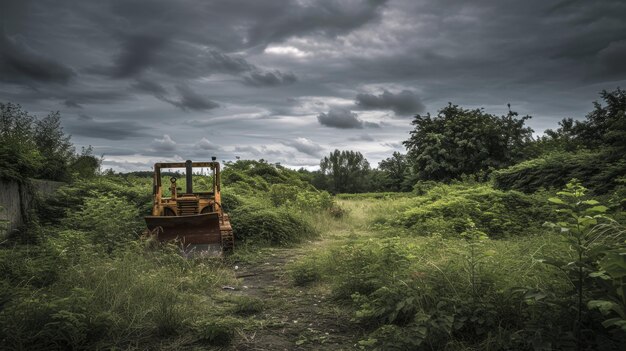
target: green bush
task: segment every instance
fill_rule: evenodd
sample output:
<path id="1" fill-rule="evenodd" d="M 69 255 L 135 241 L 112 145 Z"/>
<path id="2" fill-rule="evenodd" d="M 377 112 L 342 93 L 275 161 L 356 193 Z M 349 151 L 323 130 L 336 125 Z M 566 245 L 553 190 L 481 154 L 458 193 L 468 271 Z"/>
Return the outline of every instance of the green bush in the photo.
<path id="1" fill-rule="evenodd" d="M 225 212 L 229 213 L 235 210 L 239 207 L 243 205 L 245 200 L 242 197 L 232 193 L 229 191 L 222 191 L 221 196 L 221 203 L 222 207 Z"/>
<path id="2" fill-rule="evenodd" d="M 511 235 L 521 235 L 540 232 L 541 223 L 552 218 L 547 204 L 542 199 L 541 195 L 528 195 L 518 192 L 496 190 L 487 185 L 475 186 L 461 185 L 435 187 L 424 196 L 415 199 L 413 205 L 401 212 L 391 224 L 410 228 L 412 232 L 421 235 L 440 234 L 446 236 L 456 236 L 468 229 L 470 223 L 474 223 L 478 230 L 486 233 L 492 238 L 500 238 Z"/>
<path id="3" fill-rule="evenodd" d="M 294 265 L 290 270 L 290 274 L 293 281 L 296 286 L 304 286 L 321 280 L 322 274 L 319 264 L 314 260 L 305 260 Z"/>
<path id="4" fill-rule="evenodd" d="M 626 173 L 626 159 L 612 155 L 607 152 L 590 152 L 586 151 L 575 153 L 553 153 L 493 172 L 494 187 L 505 190 L 517 190 L 529 193 L 542 189 L 560 189 L 570 180 L 574 178 L 579 179 L 585 187 L 589 188 L 596 194 L 605 194 L 610 192 L 618 186 L 618 178 Z"/>
<path id="5" fill-rule="evenodd" d="M 55 194 L 44 201 L 38 204 L 38 214 L 43 224 L 58 224 L 64 218 L 67 213 L 71 213 L 80 210 L 86 199 L 101 196 L 111 196 L 121 199 L 136 209 L 137 215 L 141 214 L 146 215 L 150 214 L 152 203 L 152 180 L 149 178 L 141 178 L 134 176 L 111 175 L 97 177 L 90 179 L 79 180 L 66 186 L 59 188 Z"/>
<path id="6" fill-rule="evenodd" d="M 297 215 L 285 209 L 267 208 L 262 208 L 251 205 L 247 205 L 239 208 L 231 213 L 231 221 L 234 233 L 238 240 L 250 241 L 267 244 L 283 246 L 287 246 L 313 238 L 318 235 L 309 223 Z"/>
<path id="7" fill-rule="evenodd" d="M 81 231 L 85 233 L 93 244 L 101 247 L 108 252 L 123 246 L 131 240 L 138 238 L 138 234 L 143 227 L 138 217 L 138 212 L 136 207 L 125 199 L 114 196 L 102 195 L 101 196 L 87 197 L 79 211 L 69 213 L 67 217 L 63 222 L 66 227 Z"/>

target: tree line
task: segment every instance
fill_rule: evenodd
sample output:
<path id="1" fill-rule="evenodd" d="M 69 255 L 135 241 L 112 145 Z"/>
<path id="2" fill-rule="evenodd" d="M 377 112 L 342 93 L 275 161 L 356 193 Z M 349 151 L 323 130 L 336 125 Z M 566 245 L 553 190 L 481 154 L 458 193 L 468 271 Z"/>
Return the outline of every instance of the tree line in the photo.
<path id="1" fill-rule="evenodd" d="M 465 109 L 451 103 L 439 110 L 434 116 L 429 113 L 415 115 L 412 121 L 413 128 L 408 139 L 403 142 L 407 153 L 396 152 L 373 168 L 359 151 L 335 150 L 321 160 L 319 171 L 309 172 L 303 169 L 299 171 L 316 187 L 335 193 L 348 193 L 390 191 L 411 191 L 416 183 L 426 181 L 446 182 L 467 178 L 483 181 L 494 171 L 511 166 L 523 161 L 555 153 L 570 153 L 602 150 L 604 157 L 611 159 L 623 159 L 626 151 L 626 91 L 618 88 L 613 91 L 603 90 L 600 94 L 602 102 L 593 102 L 594 109 L 583 120 L 563 119 L 556 130 L 547 129 L 542 136 L 533 136 L 534 131 L 525 124 L 532 116 L 520 117 L 518 113 L 510 110 L 506 115 L 500 116 L 487 113 L 482 109 Z"/>

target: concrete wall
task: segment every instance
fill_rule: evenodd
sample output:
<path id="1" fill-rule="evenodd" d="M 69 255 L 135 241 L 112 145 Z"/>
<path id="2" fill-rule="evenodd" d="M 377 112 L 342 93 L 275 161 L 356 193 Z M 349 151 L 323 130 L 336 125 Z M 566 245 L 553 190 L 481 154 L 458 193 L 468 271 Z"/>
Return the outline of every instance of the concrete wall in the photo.
<path id="1" fill-rule="evenodd" d="M 0 179 L 0 208 L 0 220 L 7 221 L 0 224 L 4 228 L 0 228 L 0 238 L 4 238 L 6 234 L 16 229 L 25 222 L 28 211 L 33 204 L 34 195 L 37 194 L 43 197 L 50 196 L 64 183 L 59 182 L 31 179 L 31 186 L 20 184 L 16 181 Z"/>

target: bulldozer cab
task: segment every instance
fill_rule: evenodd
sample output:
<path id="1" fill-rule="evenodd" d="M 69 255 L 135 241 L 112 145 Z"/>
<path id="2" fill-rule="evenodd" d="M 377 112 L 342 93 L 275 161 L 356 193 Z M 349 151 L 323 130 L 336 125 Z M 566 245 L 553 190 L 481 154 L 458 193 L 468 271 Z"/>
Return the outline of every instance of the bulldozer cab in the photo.
<path id="1" fill-rule="evenodd" d="M 153 189 L 153 203 L 151 216 L 146 216 L 145 220 L 149 231 L 156 234 L 158 239 L 162 241 L 170 241 L 175 240 L 181 243 L 185 251 L 209 251 L 213 253 L 220 253 L 232 250 L 234 246 L 234 240 L 228 215 L 223 211 L 221 203 L 220 164 L 214 158 L 212 162 L 193 162 L 189 160 L 185 162 L 169 163 L 158 163 L 154 164 Z M 207 190 L 194 192 L 194 170 L 208 169 L 211 175 Z M 185 169 L 184 189 L 179 183 L 180 181 L 175 175 L 164 181 L 161 173 L 161 169 L 178 169 Z M 206 186 L 207 177 L 203 177 Z"/>

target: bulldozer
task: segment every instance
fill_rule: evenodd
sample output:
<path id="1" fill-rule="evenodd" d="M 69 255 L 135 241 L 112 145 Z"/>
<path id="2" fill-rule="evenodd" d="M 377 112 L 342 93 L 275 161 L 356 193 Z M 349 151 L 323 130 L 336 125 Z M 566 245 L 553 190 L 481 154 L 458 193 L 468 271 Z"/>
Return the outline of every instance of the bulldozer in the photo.
<path id="1" fill-rule="evenodd" d="M 232 251 L 234 247 L 234 237 L 228 214 L 224 212 L 221 201 L 220 180 L 220 164 L 214 156 L 211 162 L 193 162 L 189 159 L 185 162 L 163 163 L 156 163 L 154 167 L 153 188 L 153 205 L 151 215 L 144 217 L 149 231 L 161 241 L 178 241 L 182 246 L 185 252 L 207 252 L 218 255 Z M 212 188 L 207 191 L 194 192 L 193 185 L 193 168 L 209 169 L 212 176 Z M 169 197 L 167 197 L 162 184 L 161 169 L 175 169 L 177 168 L 185 168 L 185 190 L 178 186 L 178 179 L 173 175 L 169 180 Z"/>

